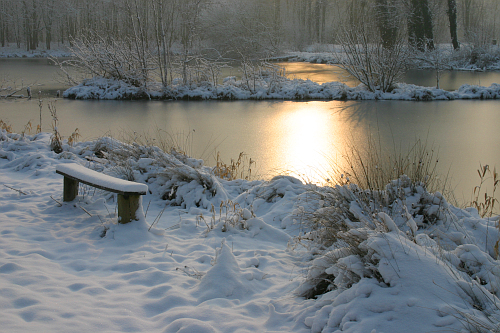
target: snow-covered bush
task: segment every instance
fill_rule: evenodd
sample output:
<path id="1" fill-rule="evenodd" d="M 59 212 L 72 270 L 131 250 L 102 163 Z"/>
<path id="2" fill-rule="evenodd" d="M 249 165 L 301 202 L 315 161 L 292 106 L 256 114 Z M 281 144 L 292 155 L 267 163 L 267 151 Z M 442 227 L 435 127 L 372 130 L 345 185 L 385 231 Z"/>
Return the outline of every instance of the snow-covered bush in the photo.
<path id="1" fill-rule="evenodd" d="M 192 158 L 172 150 L 169 154 L 155 146 L 146 146 L 135 143 L 127 144 L 112 138 L 105 137 L 97 140 L 92 145 L 83 148 L 80 154 L 92 154 L 86 158 L 94 162 L 93 167 L 112 174 L 121 178 L 147 183 L 151 190 L 159 195 L 171 205 L 182 206 L 190 206 L 195 205 L 207 208 L 213 204 L 208 200 L 216 196 L 223 200 L 228 199 L 218 180 L 212 173 L 212 169 L 203 165 L 203 161 Z"/>
<path id="2" fill-rule="evenodd" d="M 463 299 L 464 308 L 450 307 L 445 311 L 463 322 L 467 329 L 489 329 L 496 333 L 499 328 L 497 324 L 500 313 L 500 261 L 495 260 L 495 241 L 500 237 L 500 233 L 496 226 L 500 217 L 482 219 L 475 209 L 462 210 L 450 205 L 440 192 L 429 193 L 422 182 L 415 182 L 406 176 L 402 176 L 398 179 L 390 182 L 382 190 L 365 190 L 354 184 L 348 184 L 314 188 L 302 196 L 302 202 L 297 203 L 298 208 L 294 212 L 294 217 L 307 232 L 295 239 L 309 249 L 310 260 L 306 279 L 297 291 L 302 297 L 322 299 L 320 304 L 332 304 L 332 308 L 324 306 L 325 311 L 331 310 L 328 321 L 319 321 L 319 316 L 308 324 L 316 332 L 325 327 L 335 328 L 343 325 L 335 320 L 340 305 L 350 301 L 365 290 L 376 288 L 398 288 L 401 282 L 406 285 L 428 283 L 419 280 L 418 267 L 430 259 L 436 267 L 435 271 L 425 273 L 432 275 L 434 293 L 457 293 L 459 302 Z"/>
<path id="3" fill-rule="evenodd" d="M 104 37 L 95 32 L 91 32 L 74 40 L 71 50 L 75 57 L 65 63 L 92 77 L 102 77 L 110 79 L 120 80 L 135 87 L 145 87 L 151 79 L 154 59 L 152 54 L 146 49 L 142 47 L 137 47 L 139 40 L 136 38 L 125 38 L 121 40 L 109 36 Z"/>

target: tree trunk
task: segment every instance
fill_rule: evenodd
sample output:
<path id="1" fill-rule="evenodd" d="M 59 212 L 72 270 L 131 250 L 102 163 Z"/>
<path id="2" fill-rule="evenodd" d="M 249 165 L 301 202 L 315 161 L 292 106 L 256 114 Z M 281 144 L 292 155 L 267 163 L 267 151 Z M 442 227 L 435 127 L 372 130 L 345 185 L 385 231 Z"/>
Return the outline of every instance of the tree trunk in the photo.
<path id="1" fill-rule="evenodd" d="M 470 0 L 464 0 L 463 5 L 464 28 L 466 38 L 470 39 L 471 25 L 471 5 L 472 1 Z"/>
<path id="2" fill-rule="evenodd" d="M 275 0 L 274 3 L 274 26 L 275 32 L 277 32 L 281 30 L 281 1 L 279 0 Z"/>
<path id="3" fill-rule="evenodd" d="M 432 15 L 429 6 L 428 0 L 425 0 L 421 1 L 424 30 L 425 41 L 428 50 L 434 50 L 435 46 L 434 43 L 433 28 Z"/>
<path id="4" fill-rule="evenodd" d="M 4 23 L 3 24 L 3 20 L 1 23 L 0 21 L 0 38 L 1 46 L 4 47 L 5 47 L 6 33 L 6 27 Z"/>
<path id="5" fill-rule="evenodd" d="M 428 0 L 411 0 L 411 9 L 408 20 L 408 32 L 410 44 L 423 53 L 426 49 L 433 50 L 434 48 L 434 43 L 433 30 L 432 15 L 430 11 Z"/>
<path id="6" fill-rule="evenodd" d="M 380 34 L 382 41 L 383 47 L 386 49 L 392 49 L 396 43 L 397 35 L 397 28 L 395 22 L 395 14 L 387 0 L 376 0 L 376 6 L 377 24 Z"/>
<path id="7" fill-rule="evenodd" d="M 459 50 L 460 46 L 458 41 L 457 30 L 457 9 L 456 0 L 448 0 L 448 10 L 447 12 L 449 20 L 450 26 L 450 33 L 453 46 L 454 50 Z"/>
<path id="8" fill-rule="evenodd" d="M 51 27 L 50 26 L 46 28 L 46 49 L 49 50 L 51 49 L 51 45 L 52 37 Z"/>

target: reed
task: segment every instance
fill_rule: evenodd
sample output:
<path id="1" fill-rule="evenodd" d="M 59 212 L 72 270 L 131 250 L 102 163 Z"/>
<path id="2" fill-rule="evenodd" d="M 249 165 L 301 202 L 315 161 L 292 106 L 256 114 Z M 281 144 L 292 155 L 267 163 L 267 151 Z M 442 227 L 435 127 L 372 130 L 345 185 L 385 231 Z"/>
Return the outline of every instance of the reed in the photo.
<path id="1" fill-rule="evenodd" d="M 443 178 L 438 172 L 439 160 L 438 153 L 434 147 L 428 145 L 427 141 L 418 139 L 405 150 L 395 147 L 391 153 L 384 150 L 380 143 L 373 138 L 368 139 L 366 147 L 362 149 L 351 143 L 343 154 L 343 163 L 332 163 L 330 175 L 326 178 L 339 185 L 350 184 L 355 184 L 364 190 L 375 191 L 384 190 L 391 181 L 399 178 L 404 175 L 408 177 L 413 183 L 424 186 L 427 191 L 431 192 L 440 191 L 449 196 L 454 197 L 450 189 L 447 176 Z"/>
<path id="2" fill-rule="evenodd" d="M 499 202 L 497 198 L 495 197 L 496 191 L 500 184 L 500 180 L 495 166 L 492 171 L 489 165 L 481 165 L 477 171 L 480 179 L 479 185 L 475 186 L 473 190 L 473 199 L 470 204 L 470 205 L 478 210 L 478 214 L 482 217 L 490 217 L 498 213 L 496 209 Z M 489 184 L 489 190 L 487 189 Z"/>
<path id="3" fill-rule="evenodd" d="M 216 164 L 213 170 L 214 175 L 220 178 L 225 179 L 231 181 L 231 180 L 240 179 L 251 180 L 253 176 L 252 173 L 252 167 L 256 165 L 256 162 L 250 158 L 243 152 L 241 152 L 236 160 L 231 159 L 229 164 L 227 164 L 222 160 L 220 156 L 220 152 L 217 152 L 216 160 Z"/>
<path id="4" fill-rule="evenodd" d="M 8 133 L 12 133 L 13 131 L 12 126 L 9 124 L 0 119 L 0 128 L 1 130 L 5 130 Z"/>

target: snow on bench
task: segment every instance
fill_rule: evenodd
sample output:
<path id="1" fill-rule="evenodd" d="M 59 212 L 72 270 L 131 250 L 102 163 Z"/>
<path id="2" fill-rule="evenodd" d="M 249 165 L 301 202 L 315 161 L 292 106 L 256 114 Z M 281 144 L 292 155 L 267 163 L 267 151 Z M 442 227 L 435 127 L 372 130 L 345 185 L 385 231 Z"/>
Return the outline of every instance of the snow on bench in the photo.
<path id="1" fill-rule="evenodd" d="M 107 191 L 113 192 L 118 194 L 118 214 L 120 223 L 126 223 L 137 219 L 136 213 L 140 206 L 140 195 L 145 195 L 149 189 L 147 185 L 120 179 L 91 170 L 75 163 L 58 165 L 55 172 L 64 176 L 63 201 L 73 201 L 78 194 L 78 189 L 79 183 L 81 183 Z"/>

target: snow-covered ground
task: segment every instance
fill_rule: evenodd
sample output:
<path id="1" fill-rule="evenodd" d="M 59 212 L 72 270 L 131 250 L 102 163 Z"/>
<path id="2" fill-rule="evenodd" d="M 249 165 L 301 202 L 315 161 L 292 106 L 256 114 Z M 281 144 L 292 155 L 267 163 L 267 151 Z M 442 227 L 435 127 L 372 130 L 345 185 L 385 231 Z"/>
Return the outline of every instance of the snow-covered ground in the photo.
<path id="1" fill-rule="evenodd" d="M 473 45 L 463 44 L 458 52 L 453 50 L 451 44 L 438 44 L 435 51 L 421 55 L 409 60 L 411 68 L 420 69 L 435 69 L 436 62 L 439 62 L 439 66 L 441 70 L 470 71 L 496 71 L 500 70 L 500 46 L 494 45 L 479 47 L 474 47 Z M 276 60 L 314 63 L 333 64 L 338 63 L 338 57 L 343 51 L 341 46 L 337 45 L 312 45 L 304 51 L 289 51 L 275 58 Z"/>
<path id="2" fill-rule="evenodd" d="M 72 52 L 65 46 L 54 44 L 52 45 L 50 50 L 48 50 L 42 46 L 35 50 L 28 51 L 24 48 L 17 48 L 16 44 L 12 44 L 4 47 L 0 47 L 0 58 L 42 58 L 53 57 L 57 58 L 70 57 L 72 56 Z"/>
<path id="3" fill-rule="evenodd" d="M 384 208 L 360 201 L 363 194 L 354 187 L 316 187 L 287 176 L 278 176 L 269 181 L 225 180 L 215 176 L 212 168 L 203 166 L 203 162 L 174 152 L 167 154 L 156 148 L 124 144 L 108 137 L 64 147 L 60 155 L 50 151 L 50 134 L 25 135 L 9 134 L 2 130 L 0 136 L 0 320 L 4 332 L 397 332 L 469 332 L 466 322 L 476 321 L 498 332 L 500 281 L 499 261 L 494 260 L 498 218 L 481 219 L 474 209 L 459 209 L 450 205 L 439 193 L 431 194 L 403 177 L 393 182 L 381 196 L 401 198 Z M 79 195 L 74 202 L 62 202 L 62 176 L 55 173 L 56 165 L 76 163 L 101 172 L 149 185 L 149 193 L 143 197 L 139 220 L 125 225 L 117 224 L 115 196 L 83 185 Z M 341 219 L 344 227 L 332 247 L 307 240 L 321 236 L 321 228 L 310 229 L 309 217 L 334 217 L 339 211 L 346 215 Z M 308 299 L 301 296 L 314 289 L 315 281 L 323 286 L 324 294 Z"/>
<path id="4" fill-rule="evenodd" d="M 194 100 L 198 99 L 205 100 L 211 99 L 234 100 L 254 99 L 258 100 L 269 99 L 302 100 L 312 99 L 331 100 L 397 100 L 420 101 L 468 99 L 500 99 L 500 84 L 493 84 L 489 87 L 485 87 L 473 85 L 463 85 L 456 91 L 448 91 L 431 87 L 425 87 L 402 83 L 398 83 L 393 91 L 386 93 L 381 91 L 371 92 L 363 84 L 356 87 L 350 87 L 343 83 L 337 82 L 330 82 L 321 84 L 308 80 L 282 78 L 278 81 L 260 81 L 250 89 L 242 80 L 228 79 L 216 87 L 210 84 L 189 86 L 179 85 L 174 85 L 165 90 L 160 87 L 146 91 L 142 88 L 133 87 L 122 81 L 96 77 L 68 89 L 63 93 L 64 97 L 76 99 L 101 99 L 105 100 L 124 99 L 190 99 Z"/>

